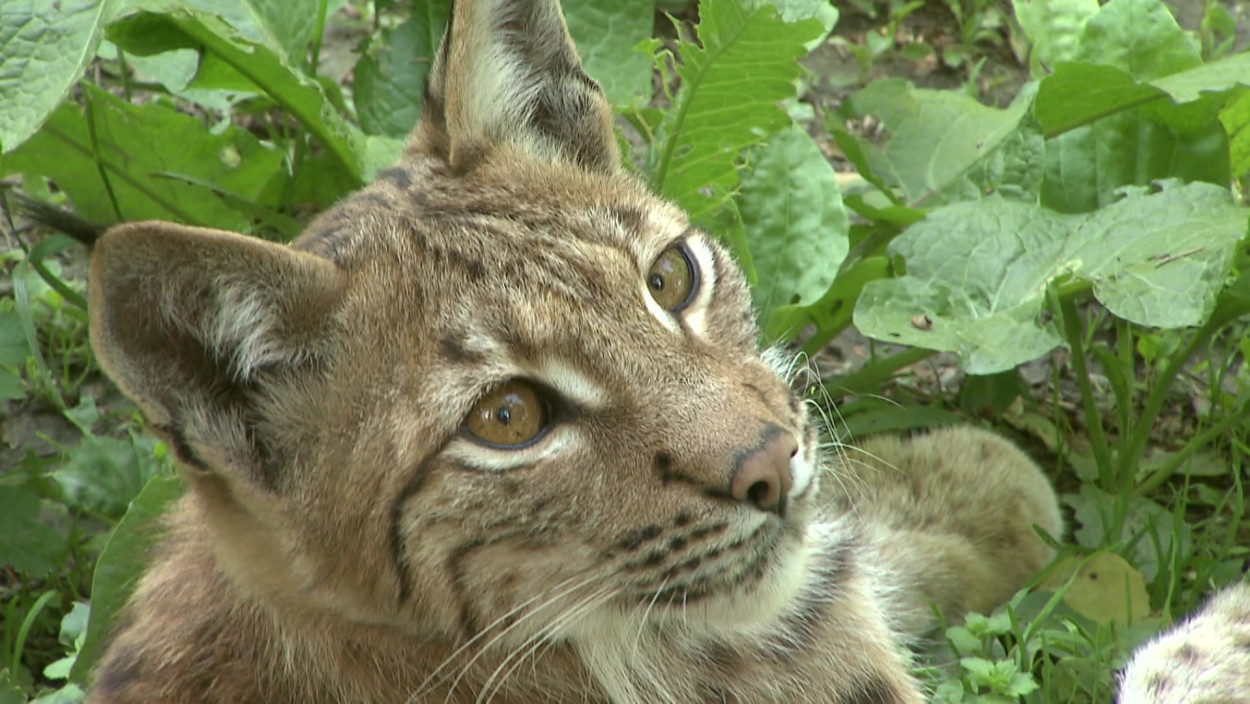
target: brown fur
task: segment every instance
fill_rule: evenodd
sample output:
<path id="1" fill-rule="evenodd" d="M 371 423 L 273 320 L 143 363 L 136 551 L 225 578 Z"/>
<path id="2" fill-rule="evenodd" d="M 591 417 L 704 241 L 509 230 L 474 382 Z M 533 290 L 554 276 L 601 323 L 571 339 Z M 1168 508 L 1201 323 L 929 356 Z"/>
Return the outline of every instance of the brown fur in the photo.
<path id="1" fill-rule="evenodd" d="M 137 591 L 97 674 L 90 702 L 828 702 L 919 703 L 899 644 L 928 628 L 927 598 L 950 610 L 989 609 L 1023 583 L 1051 555 L 1032 527 L 1059 532 L 1054 496 L 1034 464 L 1003 441 L 971 430 L 868 446 L 881 460 L 822 463 L 805 405 L 759 353 L 746 283 L 725 250 L 619 168 L 607 101 L 582 70 L 554 0 L 460 0 L 433 74 L 422 120 L 401 163 L 318 219 L 289 249 L 236 235 L 152 222 L 126 224 L 106 232 L 93 256 L 91 290 L 93 343 L 104 366 L 178 452 L 191 490 L 168 518 L 171 531 Z M 534 380 L 558 400 L 551 431 L 530 446 L 505 451 L 476 444 L 461 427 L 482 395 L 512 378 Z M 664 311 L 649 297 L 645 278 L 653 260 L 680 241 L 702 272 L 694 300 L 677 314 Z"/>

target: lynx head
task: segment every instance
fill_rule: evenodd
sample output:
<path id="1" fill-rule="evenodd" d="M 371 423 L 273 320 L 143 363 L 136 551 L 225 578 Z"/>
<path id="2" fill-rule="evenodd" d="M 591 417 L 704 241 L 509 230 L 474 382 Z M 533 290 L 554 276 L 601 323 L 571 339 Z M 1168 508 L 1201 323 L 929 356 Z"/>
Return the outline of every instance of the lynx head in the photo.
<path id="1" fill-rule="evenodd" d="M 620 620 L 661 624 L 674 609 L 673 628 L 752 630 L 774 618 L 800 589 L 810 548 L 805 535 L 814 489 L 814 446 L 802 402 L 760 356 L 745 280 L 717 240 L 621 170 L 609 108 L 599 86 L 583 71 L 555 0 L 460 0 L 430 80 L 422 119 L 400 164 L 320 217 L 290 248 L 239 235 L 151 221 L 112 228 L 98 245 L 90 274 L 93 342 L 103 365 L 176 449 L 222 568 L 238 587 L 265 604 L 457 640 L 495 628 L 511 639 L 571 637 Z"/>

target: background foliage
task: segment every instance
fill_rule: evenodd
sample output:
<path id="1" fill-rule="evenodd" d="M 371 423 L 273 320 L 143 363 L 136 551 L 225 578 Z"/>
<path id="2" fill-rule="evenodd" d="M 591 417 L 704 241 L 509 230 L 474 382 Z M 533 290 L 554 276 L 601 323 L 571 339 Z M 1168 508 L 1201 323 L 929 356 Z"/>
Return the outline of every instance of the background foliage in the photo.
<path id="1" fill-rule="evenodd" d="M 1105 701 L 1127 651 L 1245 568 L 1243 484 L 1250 392 L 1244 317 L 1250 310 L 1245 194 L 1250 158 L 1250 54 L 1236 52 L 1236 10 L 1207 1 L 1198 27 L 1183 30 L 1160 0 L 946 1 L 941 44 L 915 29 L 926 3 L 806 0 L 703 0 L 694 4 L 648 0 L 564 0 L 568 22 L 586 62 L 622 115 L 622 140 L 630 167 L 729 244 L 751 279 L 765 342 L 793 343 L 819 359 L 850 344 L 868 353 L 813 387 L 814 399 L 839 417 L 834 438 L 988 417 L 1050 461 L 1072 520 L 1061 559 L 1002 610 L 951 625 L 934 649 L 928 674 L 939 701 Z M 0 5 L 0 175 L 33 197 L 64 204 L 95 223 L 158 218 L 287 240 L 305 221 L 393 161 L 419 112 L 421 86 L 451 3 L 323 0 L 20 0 Z M 99 376 L 86 339 L 81 252 L 63 235 L 31 239 L 12 217 L 2 262 L 11 275 L 0 299 L 0 402 L 7 404 L 0 484 L 0 702 L 77 702 L 101 643 L 159 531 L 158 513 L 180 493 L 164 446 L 144 433 L 140 416 Z M 961 85 L 939 90 L 896 77 L 868 81 L 899 61 L 938 65 Z M 987 58 L 1006 54 L 1030 79 L 1005 96 L 986 89 Z M 851 57 L 857 75 L 827 95 L 830 78 L 813 69 L 831 49 Z M 831 36 L 840 8 L 870 30 Z"/>

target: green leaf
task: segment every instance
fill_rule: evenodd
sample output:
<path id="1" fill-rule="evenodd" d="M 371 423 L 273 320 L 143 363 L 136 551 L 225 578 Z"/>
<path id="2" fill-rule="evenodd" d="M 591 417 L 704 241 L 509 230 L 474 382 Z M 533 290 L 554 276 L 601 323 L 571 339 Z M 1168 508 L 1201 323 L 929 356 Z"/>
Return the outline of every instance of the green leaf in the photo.
<path id="1" fill-rule="evenodd" d="M 187 173 L 248 200 L 259 201 L 275 177 L 282 174 L 282 155 L 261 145 L 256 138 L 242 128 L 231 126 L 214 135 L 199 120 L 158 102 L 134 106 L 89 85 L 83 85 L 88 111 L 70 103 L 62 106 L 36 136 L 0 162 L 4 171 L 49 176 L 69 195 L 81 217 L 103 224 L 122 220 L 161 219 L 236 230 L 249 230 L 250 218 L 231 207 L 209 189 L 161 175 L 171 173 Z"/>
<path id="2" fill-rule="evenodd" d="M 659 138 L 649 161 L 650 178 L 655 188 L 685 208 L 698 223 L 737 187 L 736 160 L 743 149 L 761 143 L 767 135 L 787 125 L 790 119 L 777 105 L 795 94 L 794 80 L 801 74 L 797 59 L 805 54 L 804 44 L 824 32 L 820 21 L 812 19 L 786 24 L 768 1 L 753 3 L 748 0 L 702 0 L 697 40 L 683 36 L 678 42 L 680 61 L 676 70 L 682 83 L 659 129 Z M 666 51 L 656 58 L 664 64 Z"/>
<path id="3" fill-rule="evenodd" d="M 1120 498 L 1102 490 L 1091 483 L 1081 484 L 1079 493 L 1062 494 L 1061 501 L 1073 509 L 1074 523 L 1073 537 L 1079 545 L 1092 549 L 1101 549 L 1126 541 L 1132 541 L 1130 560 L 1143 575 L 1147 583 L 1153 582 L 1161 569 L 1167 569 L 1177 549 L 1182 555 L 1189 547 L 1191 529 L 1188 524 L 1175 518 L 1167 508 L 1144 497 L 1132 496 L 1127 499 L 1127 507 L 1116 508 Z M 1126 508 L 1126 513 L 1119 534 L 1111 532 L 1115 526 L 1115 515 Z M 1180 545 L 1172 545 L 1179 539 Z"/>
<path id="4" fill-rule="evenodd" d="M 62 619 L 58 641 L 69 650 L 68 654 L 46 666 L 43 671 L 43 676 L 50 680 L 64 680 L 68 678 L 80 647 L 85 640 L 90 611 L 90 606 L 87 602 L 75 601 L 71 610 Z"/>
<path id="5" fill-rule="evenodd" d="M 1177 73 L 1152 81 L 1140 80 L 1127 70 L 1112 66 L 1087 63 L 1064 63 L 1040 83 L 1033 113 L 1047 136 L 1053 137 L 1103 117 L 1156 101 L 1170 99 L 1174 105 L 1151 109 L 1151 114 L 1184 128 L 1179 116 L 1190 118 L 1185 122 L 1194 123 L 1218 109 L 1223 102 L 1220 95 L 1208 96 L 1215 99 L 1195 110 L 1180 111 L 1176 104 L 1196 102 L 1206 94 L 1222 94 L 1238 86 L 1250 85 L 1250 53 L 1235 55 L 1217 62 Z"/>
<path id="6" fill-rule="evenodd" d="M 1235 86 L 1250 85 L 1250 53 L 1241 53 L 1204 65 L 1151 81 L 1152 85 L 1167 93 L 1175 102 L 1182 103 L 1198 100 L 1203 93 L 1224 91 Z"/>
<path id="7" fill-rule="evenodd" d="M 120 610 L 130 597 L 148 561 L 152 549 L 164 532 L 159 519 L 163 512 L 182 492 L 182 483 L 177 477 L 157 476 L 149 480 L 112 533 L 97 563 L 92 584 L 92 606 L 85 640 L 70 674 L 71 681 L 82 684 L 98 658 Z"/>
<path id="8" fill-rule="evenodd" d="M 90 611 L 90 606 L 87 602 L 75 601 L 70 611 L 62 619 L 58 639 L 61 644 L 72 648 L 81 638 L 85 637 Z"/>
<path id="9" fill-rule="evenodd" d="M 1250 64 L 1238 57 L 1204 67 L 1196 44 L 1176 23 L 1166 6 L 1157 0 L 1112 0 L 1086 23 L 1073 59 L 1084 63 L 1059 66 L 1054 74 L 1041 82 L 1034 113 L 1045 134 L 1058 137 L 1048 144 L 1042 203 L 1064 212 L 1087 212 L 1114 200 L 1116 189 L 1126 185 L 1143 185 L 1157 179 L 1172 178 L 1225 185 L 1230 178 L 1227 138 L 1216 117 L 1229 89 Z"/>
<path id="10" fill-rule="evenodd" d="M 304 65 L 305 54 L 316 30 L 319 0 L 237 0 L 225 4 L 217 0 L 196 0 L 193 4 L 198 5 L 204 10 L 218 13 L 233 26 L 242 31 L 244 37 L 269 48 L 293 65 Z M 327 7 L 327 13 L 333 12 Z"/>
<path id="11" fill-rule="evenodd" d="M 283 55 L 272 47 L 256 41 L 255 32 L 240 30 L 216 14 L 172 3 L 174 7 L 149 23 L 167 25 L 155 36 L 173 48 L 180 48 L 188 43 L 199 48 L 203 57 L 197 83 L 211 64 L 220 72 L 213 87 L 232 85 L 248 87 L 271 98 L 293 117 L 327 149 L 354 180 L 360 183 L 367 181 L 380 166 L 367 161 L 364 134 L 337 112 L 321 84 L 292 66 Z M 110 38 L 126 51 L 133 33 L 114 35 L 110 29 Z M 163 0 L 148 0 L 143 6 L 157 8 L 172 4 Z M 152 52 L 150 44 L 143 51 Z"/>
<path id="12" fill-rule="evenodd" d="M 1040 320 L 1048 289 L 1056 279 L 1073 278 L 1091 283 L 1094 295 L 1116 315 L 1142 325 L 1165 327 L 1197 325 L 1209 314 L 1229 267 L 1233 248 L 1245 232 L 1247 210 L 1234 206 L 1226 190 L 1205 184 L 1172 185 L 1153 195 L 1134 188 L 1116 203 L 1087 215 L 1068 215 L 1032 205 L 993 198 L 974 203 L 961 203 L 934 212 L 891 243 L 891 252 L 907 259 L 907 276 L 868 284 L 855 310 L 855 325 L 864 333 L 883 340 L 959 353 L 965 370 L 978 375 L 999 372 L 1035 358 L 1058 346 L 1062 340 L 1052 321 Z"/>
<path id="13" fill-rule="evenodd" d="M 1229 136 L 1230 166 L 1232 175 L 1239 178 L 1250 172 L 1250 90 L 1242 91 L 1221 110 L 1219 118 Z"/>
<path id="14" fill-rule="evenodd" d="M 154 457 L 153 449 L 156 441 L 148 436 L 134 434 L 126 439 L 94 435 L 90 431 L 99 413 L 91 396 L 84 396 L 79 406 L 66 412 L 66 417 L 83 431 L 84 437 L 80 443 L 67 451 L 66 461 L 52 476 L 61 487 L 68 504 L 100 516 L 117 519 L 121 517 L 129 504 L 151 478 L 163 470 L 165 465 Z"/>
<path id="15" fill-rule="evenodd" d="M 0 670 L 0 704 L 26 704 L 27 700 L 25 692 L 17 685 L 11 672 L 6 668 Z"/>
<path id="16" fill-rule="evenodd" d="M 832 283 L 849 249 L 848 233 L 849 221 L 833 168 L 803 127 L 793 126 L 771 138 L 767 144 L 754 151 L 749 175 L 744 178 L 738 204 L 758 279 L 752 293 L 762 320 L 768 321 L 773 311 L 782 305 L 807 305 L 819 298 Z M 799 330 L 772 330 L 765 324 L 767 338 L 792 337 Z"/>
<path id="17" fill-rule="evenodd" d="M 56 3 L 30 0 L 23 2 L 10 0 L 0 4 L 0 105 L 0 149 L 8 153 L 34 134 L 79 79 L 87 65 L 93 60 L 105 26 L 124 4 L 124 0 L 62 0 Z"/>
<path id="18" fill-rule="evenodd" d="M 21 319 L 17 313 L 10 311 L 0 312 L 0 366 L 8 366 L 15 367 L 24 365 L 30 353 L 29 347 L 24 336 Z"/>
<path id="19" fill-rule="evenodd" d="M 426 77 L 444 31 L 451 8 L 451 0 L 431 0 L 416 7 L 410 17 L 392 30 L 386 30 L 371 40 L 354 70 L 353 95 L 362 128 L 369 133 L 404 138 L 418 120 Z"/>
<path id="20" fill-rule="evenodd" d="M 1014 0 L 1013 6 L 1020 25 L 1033 47 L 1033 58 L 1048 66 L 1053 66 L 1058 62 L 1070 60 L 1077 51 L 1081 34 L 1087 21 L 1100 10 L 1099 0 Z"/>
<path id="21" fill-rule="evenodd" d="M 60 567 L 66 547 L 66 537 L 40 520 L 41 502 L 39 496 L 21 487 L 0 485 L 0 565 L 7 565 L 20 574 L 35 577 L 45 576 Z"/>
<path id="22" fill-rule="evenodd" d="M 1014 697 L 1022 697 L 1039 689 L 1039 686 L 1030 673 L 1025 673 L 1017 672 L 1012 674 L 1010 680 L 1002 693 Z"/>
<path id="23" fill-rule="evenodd" d="M 997 670 L 994 662 L 982 658 L 972 657 L 965 657 L 960 660 L 961 666 L 978 682 L 987 682 L 995 675 Z"/>
<path id="24" fill-rule="evenodd" d="M 79 704 L 84 701 L 86 695 L 76 684 L 69 684 L 59 689 L 41 695 L 37 698 L 31 700 L 29 704 Z"/>
<path id="25" fill-rule="evenodd" d="M 131 8 L 169 15 L 186 12 L 202 15 L 215 15 L 232 27 L 240 39 L 264 47 L 290 66 L 302 66 L 305 62 L 305 53 L 316 31 L 319 8 L 319 0 L 179 0 L 127 0 Z M 329 0 L 326 11 L 328 17 L 344 4 L 344 0 Z"/>
<path id="26" fill-rule="evenodd" d="M 622 106 L 644 106 L 651 95 L 652 64 L 646 53 L 637 49 L 640 44 L 652 36 L 655 12 L 653 0 L 618 0 L 606 3 L 601 0 L 565 0 L 562 4 L 567 24 L 588 73 L 598 81 L 612 104 Z"/>
<path id="27" fill-rule="evenodd" d="M 26 394 L 25 387 L 20 376 L 17 372 L 7 369 L 0 369 L 0 401 L 9 400 L 15 400 L 24 398 Z"/>
<path id="28" fill-rule="evenodd" d="M 1231 178 L 1227 137 L 1221 125 L 1212 115 L 1205 130 L 1181 133 L 1139 110 L 1113 115 L 1059 136 L 1047 143 L 1045 174 L 1041 191 L 1041 203 L 1060 212 L 1073 213 L 1089 212 L 1117 200 L 1118 189 L 1127 186 L 1143 186 L 1157 180 L 1175 178 L 1188 182 L 1200 181 L 1225 186 Z"/>
<path id="29" fill-rule="evenodd" d="M 1152 80 L 1202 65 L 1200 49 L 1196 41 L 1179 27 L 1167 6 L 1159 0 L 1111 0 L 1085 23 L 1074 60 L 1114 66 L 1130 72 L 1140 80 Z"/>
<path id="30" fill-rule="evenodd" d="M 1054 73 L 1041 81 L 1034 106 L 1034 115 L 1046 136 L 1054 137 L 1096 120 L 1164 97 L 1164 93 L 1159 89 L 1146 83 L 1137 81 L 1128 71 L 1111 66 L 1082 63 L 1060 63 Z"/>
<path id="31" fill-rule="evenodd" d="M 906 203 L 931 205 L 975 199 L 1005 187 L 1014 192 L 1036 192 L 1036 167 L 1041 164 L 1042 150 L 1041 138 L 1025 124 L 1028 104 L 1027 95 L 1005 110 L 987 107 L 962 92 L 916 89 L 904 79 L 878 80 L 859 92 L 850 100 L 853 115 L 877 115 L 891 135 L 883 149 L 861 140 L 859 146 L 873 173 L 888 185 L 900 190 Z M 943 125 L 939 133 L 934 133 L 933 125 Z"/>
<path id="32" fill-rule="evenodd" d="M 63 415 L 85 435 L 80 443 L 65 450 L 66 458 L 61 467 L 51 475 L 60 487 L 64 503 L 105 518 L 120 519 L 129 504 L 152 476 L 168 470 L 168 463 L 155 456 L 156 440 L 147 435 L 132 433 L 128 439 L 93 435 L 93 427 L 101 415 L 92 396 L 84 396 L 77 407 L 67 410 Z"/>

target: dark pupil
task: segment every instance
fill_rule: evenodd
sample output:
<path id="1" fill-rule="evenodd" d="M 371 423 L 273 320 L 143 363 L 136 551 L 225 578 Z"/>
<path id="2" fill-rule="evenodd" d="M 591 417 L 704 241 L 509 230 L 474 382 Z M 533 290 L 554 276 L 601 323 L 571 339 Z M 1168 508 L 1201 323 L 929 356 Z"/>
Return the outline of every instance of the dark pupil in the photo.
<path id="1" fill-rule="evenodd" d="M 663 275 L 657 273 L 650 276 L 649 285 L 654 291 L 660 291 L 664 288 L 665 280 Z"/>
<path id="2" fill-rule="evenodd" d="M 510 423 L 511 417 L 511 412 L 509 408 L 505 406 L 499 406 L 495 412 L 495 419 L 500 423 L 506 425 Z"/>

